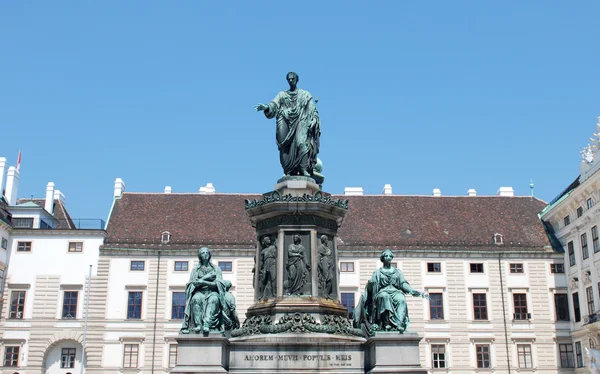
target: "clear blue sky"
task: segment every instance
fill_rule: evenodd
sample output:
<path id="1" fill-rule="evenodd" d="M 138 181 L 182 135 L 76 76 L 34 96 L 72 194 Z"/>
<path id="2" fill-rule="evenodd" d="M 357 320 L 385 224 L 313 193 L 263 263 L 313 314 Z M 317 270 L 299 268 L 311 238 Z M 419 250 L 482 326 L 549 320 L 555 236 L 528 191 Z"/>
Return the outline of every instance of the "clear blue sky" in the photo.
<path id="1" fill-rule="evenodd" d="M 536 195 L 548 202 L 578 175 L 579 153 L 595 130 L 596 117 L 600 115 L 600 1 L 520 1 L 358 2 L 346 1 L 294 2 L 168 1 L 13 1 L 0 4 L 0 153 L 14 166 L 19 148 L 23 153 L 19 197 L 44 196 L 46 182 L 52 181 L 65 193 L 72 216 L 80 218 L 106 218 L 111 204 L 114 178 L 123 177 L 128 191 L 161 192 L 167 184 L 176 192 L 194 192 L 210 181 L 219 192 L 267 192 L 281 175 L 274 135 L 275 122 L 252 110 L 257 102 L 267 102 L 286 86 L 285 75 L 290 69 L 300 74 L 299 86 L 318 96 L 322 126 L 321 149 L 327 192 L 342 193 L 345 186 L 362 186 L 367 194 L 380 194 L 384 184 L 391 183 L 395 194 L 427 194 L 439 187 L 444 195 L 465 195 L 470 187 L 485 195 L 494 195 L 500 186 L 513 186 L 517 195 L 528 195 L 530 178 L 534 179 Z"/>

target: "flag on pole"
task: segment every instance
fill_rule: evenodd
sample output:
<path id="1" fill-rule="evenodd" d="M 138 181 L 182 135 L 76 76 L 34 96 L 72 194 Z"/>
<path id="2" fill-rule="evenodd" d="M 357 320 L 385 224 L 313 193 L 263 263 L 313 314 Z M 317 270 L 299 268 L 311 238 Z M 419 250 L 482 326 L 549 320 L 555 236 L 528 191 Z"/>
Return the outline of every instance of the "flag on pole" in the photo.
<path id="1" fill-rule="evenodd" d="M 16 171 L 19 172 L 20 172 L 21 156 L 22 156 L 21 151 L 20 149 L 19 151 L 17 161 L 16 167 Z"/>

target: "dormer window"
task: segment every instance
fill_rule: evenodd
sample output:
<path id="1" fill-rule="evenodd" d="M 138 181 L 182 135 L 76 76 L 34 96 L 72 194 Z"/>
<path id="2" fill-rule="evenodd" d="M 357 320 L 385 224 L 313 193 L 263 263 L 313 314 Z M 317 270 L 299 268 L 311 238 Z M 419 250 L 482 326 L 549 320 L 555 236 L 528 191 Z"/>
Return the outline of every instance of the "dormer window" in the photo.
<path id="1" fill-rule="evenodd" d="M 166 231 L 164 232 L 163 232 L 161 236 L 161 240 L 162 244 L 168 244 L 170 242 L 171 236 L 170 232 Z"/>
<path id="2" fill-rule="evenodd" d="M 498 245 L 502 245 L 503 243 L 503 235 L 498 233 L 496 233 L 493 238 L 494 242 L 494 244 Z"/>

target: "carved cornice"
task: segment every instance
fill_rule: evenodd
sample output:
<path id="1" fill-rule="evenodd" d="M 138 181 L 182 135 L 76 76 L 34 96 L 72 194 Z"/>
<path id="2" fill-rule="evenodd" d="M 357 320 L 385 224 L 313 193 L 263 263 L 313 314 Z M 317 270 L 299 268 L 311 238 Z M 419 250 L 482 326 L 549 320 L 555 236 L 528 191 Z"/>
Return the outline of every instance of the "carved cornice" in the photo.
<path id="1" fill-rule="evenodd" d="M 305 194 L 301 196 L 294 196 L 290 194 L 281 195 L 278 191 L 273 191 L 262 195 L 262 199 L 245 200 L 245 208 L 246 210 L 262 206 L 273 203 L 284 202 L 282 203 L 293 202 L 314 202 L 326 204 L 347 210 L 348 208 L 348 200 L 337 199 L 333 199 L 329 196 L 325 195 L 318 190 L 314 195 Z"/>

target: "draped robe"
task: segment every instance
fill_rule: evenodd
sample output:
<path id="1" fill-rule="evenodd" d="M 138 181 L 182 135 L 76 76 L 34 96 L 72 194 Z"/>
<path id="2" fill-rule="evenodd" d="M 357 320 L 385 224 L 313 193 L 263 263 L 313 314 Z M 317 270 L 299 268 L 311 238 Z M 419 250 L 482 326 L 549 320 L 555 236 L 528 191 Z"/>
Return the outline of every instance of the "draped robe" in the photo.
<path id="1" fill-rule="evenodd" d="M 309 92 L 301 89 L 297 89 L 293 91 L 281 91 L 269 104 L 264 113 L 267 118 L 276 118 L 276 139 L 280 154 L 280 161 L 285 175 L 301 175 L 303 171 L 312 175 L 312 170 L 317 161 L 317 155 L 319 151 L 320 119 L 315 105 Z"/>

